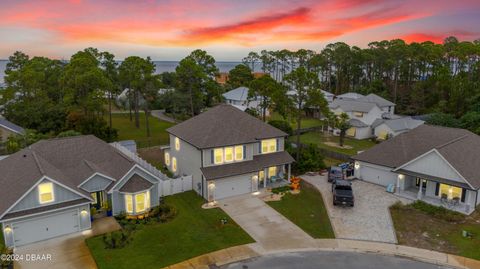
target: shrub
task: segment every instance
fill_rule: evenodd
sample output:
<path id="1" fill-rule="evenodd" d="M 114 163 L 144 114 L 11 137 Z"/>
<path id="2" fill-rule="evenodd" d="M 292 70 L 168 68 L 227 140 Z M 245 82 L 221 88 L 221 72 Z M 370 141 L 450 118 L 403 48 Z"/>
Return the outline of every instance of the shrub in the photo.
<path id="1" fill-rule="evenodd" d="M 461 221 L 465 219 L 465 216 L 458 212 L 453 211 L 445 208 L 445 207 L 431 205 L 422 201 L 416 200 L 411 206 L 416 209 L 421 211 L 427 214 L 446 221 L 451 222 L 456 222 Z"/>
<path id="2" fill-rule="evenodd" d="M 133 231 L 125 229 L 124 230 L 116 231 L 108 233 L 103 235 L 103 240 L 106 247 L 106 248 L 115 249 L 122 248 L 129 244 L 131 240 L 131 236 L 133 232 Z"/>
<path id="3" fill-rule="evenodd" d="M 272 189 L 272 193 L 277 194 L 289 191 L 290 190 L 290 186 L 287 185 L 285 186 L 274 188 Z"/>
<path id="4" fill-rule="evenodd" d="M 283 131 L 289 135 L 290 137 L 293 133 L 293 130 L 291 126 L 287 121 L 279 120 L 270 120 L 272 121 L 268 121 L 268 125 L 269 124 Z"/>
<path id="5" fill-rule="evenodd" d="M 293 163 L 292 168 L 295 174 L 302 174 L 309 171 L 318 171 L 322 169 L 327 168 L 323 160 L 324 158 L 317 146 L 313 144 L 309 144 L 306 148 L 301 148 L 300 159 Z M 287 149 L 292 156 L 296 156 L 296 148 L 289 148 Z"/>

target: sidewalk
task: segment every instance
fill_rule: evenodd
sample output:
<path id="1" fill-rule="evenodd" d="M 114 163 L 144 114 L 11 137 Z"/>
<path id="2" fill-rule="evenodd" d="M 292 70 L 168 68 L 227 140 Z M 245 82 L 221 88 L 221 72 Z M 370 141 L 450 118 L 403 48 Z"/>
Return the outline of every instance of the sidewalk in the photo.
<path id="1" fill-rule="evenodd" d="M 265 251 L 256 243 L 238 246 L 221 250 L 190 259 L 180 263 L 165 268 L 178 269 L 182 268 L 193 269 L 208 269 L 210 265 L 214 265 L 219 266 L 265 255 L 283 252 L 318 251 L 336 251 L 355 252 L 394 256 L 398 256 L 429 263 L 434 264 L 459 268 L 480 269 L 480 261 L 454 255 L 433 251 L 398 245 L 386 243 L 371 242 L 355 240 L 337 239 L 316 239 L 316 247 L 312 248 L 289 249 L 270 251 Z"/>

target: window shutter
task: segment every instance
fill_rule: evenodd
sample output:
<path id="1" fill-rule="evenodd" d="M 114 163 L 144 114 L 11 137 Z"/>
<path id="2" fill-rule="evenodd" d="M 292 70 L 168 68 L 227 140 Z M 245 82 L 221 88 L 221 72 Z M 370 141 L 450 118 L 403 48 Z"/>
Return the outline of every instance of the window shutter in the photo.
<path id="1" fill-rule="evenodd" d="M 276 151 L 279 151 L 279 140 L 277 137 L 276 142 Z"/>
<path id="2" fill-rule="evenodd" d="M 466 189 L 463 189 L 462 187 L 461 202 L 465 202 L 466 194 Z"/>
<path id="3" fill-rule="evenodd" d="M 245 161 L 246 157 L 246 145 L 243 145 L 243 158 Z"/>
<path id="4" fill-rule="evenodd" d="M 214 151 L 212 148 L 211 153 L 211 164 L 215 163 L 214 162 Z"/>
<path id="5" fill-rule="evenodd" d="M 259 144 L 259 153 L 262 153 L 262 145 L 260 141 Z"/>
<path id="6" fill-rule="evenodd" d="M 438 196 L 439 195 L 439 191 L 440 183 L 437 182 L 436 184 L 435 195 Z"/>

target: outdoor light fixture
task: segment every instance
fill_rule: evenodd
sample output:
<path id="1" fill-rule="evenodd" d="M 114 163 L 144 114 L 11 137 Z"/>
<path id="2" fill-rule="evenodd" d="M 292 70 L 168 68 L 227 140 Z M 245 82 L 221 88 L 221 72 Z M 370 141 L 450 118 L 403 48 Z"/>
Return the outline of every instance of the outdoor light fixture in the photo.
<path id="1" fill-rule="evenodd" d="M 9 226 L 7 226 L 4 228 L 4 232 L 7 234 L 11 232 L 12 230 L 13 229 Z"/>
<path id="2" fill-rule="evenodd" d="M 402 180 L 406 177 L 402 174 L 399 174 L 398 177 L 398 178 Z"/>
<path id="3" fill-rule="evenodd" d="M 84 216 L 87 215 L 87 212 L 84 208 L 80 213 L 82 213 L 80 214 Z"/>
<path id="4" fill-rule="evenodd" d="M 360 164 L 357 162 L 355 162 L 354 167 L 355 169 L 359 169 L 360 168 Z"/>

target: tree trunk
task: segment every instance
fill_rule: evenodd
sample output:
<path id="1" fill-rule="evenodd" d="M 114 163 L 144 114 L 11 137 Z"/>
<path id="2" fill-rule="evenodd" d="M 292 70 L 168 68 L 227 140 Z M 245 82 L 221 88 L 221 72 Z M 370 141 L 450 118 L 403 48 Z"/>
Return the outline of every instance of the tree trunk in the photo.
<path id="1" fill-rule="evenodd" d="M 345 135 L 345 130 L 341 130 L 340 132 L 339 143 L 340 147 L 343 147 Z"/>
<path id="2" fill-rule="evenodd" d="M 134 103 L 135 121 L 135 126 L 136 128 L 140 128 L 139 119 L 139 97 L 138 90 L 135 90 L 134 99 Z"/>
<path id="3" fill-rule="evenodd" d="M 109 127 L 112 128 L 112 95 L 110 92 L 109 105 Z"/>
<path id="4" fill-rule="evenodd" d="M 146 133 L 148 138 L 152 137 L 151 136 L 150 131 L 149 120 L 150 112 L 148 108 L 145 108 L 145 112 L 146 126 Z"/>

